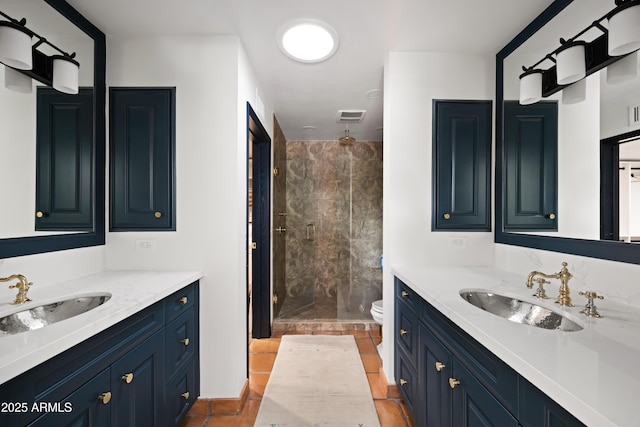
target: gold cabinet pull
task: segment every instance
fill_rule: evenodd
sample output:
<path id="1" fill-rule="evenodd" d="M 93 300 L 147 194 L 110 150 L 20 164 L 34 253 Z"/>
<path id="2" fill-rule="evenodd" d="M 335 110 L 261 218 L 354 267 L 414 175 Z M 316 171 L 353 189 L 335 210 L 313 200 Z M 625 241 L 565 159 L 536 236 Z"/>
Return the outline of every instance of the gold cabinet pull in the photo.
<path id="1" fill-rule="evenodd" d="M 155 218 L 161 218 L 162 216 L 162 212 L 158 211 L 157 210 L 154 214 Z"/>
<path id="2" fill-rule="evenodd" d="M 439 372 L 443 370 L 446 366 L 446 365 L 440 362 L 436 362 L 435 365 L 436 370 Z"/>
<path id="3" fill-rule="evenodd" d="M 38 218 L 42 218 L 44 215 L 45 214 L 41 211 L 37 211 L 36 213 L 36 217 Z"/>
<path id="4" fill-rule="evenodd" d="M 104 404 L 108 404 L 112 397 L 111 392 L 105 392 L 98 396 L 99 401 Z"/>
<path id="5" fill-rule="evenodd" d="M 406 380 L 402 379 L 400 379 L 400 384 L 401 386 L 405 386 L 408 382 Z"/>
<path id="6" fill-rule="evenodd" d="M 179 301 L 183 304 L 187 304 L 188 300 L 189 299 L 185 296 L 179 299 Z"/>
<path id="7" fill-rule="evenodd" d="M 133 373 L 127 373 L 121 377 L 122 381 L 128 384 L 129 384 L 133 381 L 134 375 Z"/>
<path id="8" fill-rule="evenodd" d="M 188 346 L 190 341 L 189 342 L 189 338 L 186 338 L 180 341 L 186 346 Z"/>
<path id="9" fill-rule="evenodd" d="M 451 217 L 452 216 L 448 213 L 445 213 L 443 216 L 443 217 L 445 220 L 449 220 Z"/>
<path id="10" fill-rule="evenodd" d="M 460 380 L 459 382 L 458 380 L 453 378 L 449 378 L 449 384 L 452 389 L 453 389 L 458 385 L 460 384 Z"/>
<path id="11" fill-rule="evenodd" d="M 403 336 L 409 333 L 407 332 L 409 331 L 403 330 L 405 329 L 400 329 L 400 335 Z"/>
<path id="12" fill-rule="evenodd" d="M 553 220 L 556 218 L 556 215 L 553 213 L 546 215 L 547 218 Z"/>
<path id="13" fill-rule="evenodd" d="M 189 392 L 185 392 L 180 395 L 186 400 L 188 400 L 190 395 L 190 393 Z"/>
<path id="14" fill-rule="evenodd" d="M 409 295 L 409 293 L 408 292 L 403 290 L 401 293 L 401 295 L 403 298 L 407 298 Z"/>

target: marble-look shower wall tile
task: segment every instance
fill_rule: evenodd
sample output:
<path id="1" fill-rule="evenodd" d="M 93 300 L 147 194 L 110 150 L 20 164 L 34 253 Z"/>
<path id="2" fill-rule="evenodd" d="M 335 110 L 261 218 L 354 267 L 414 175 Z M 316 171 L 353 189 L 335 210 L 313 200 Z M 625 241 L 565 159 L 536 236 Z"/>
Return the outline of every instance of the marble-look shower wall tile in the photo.
<path id="1" fill-rule="evenodd" d="M 362 316 L 361 307 L 368 312 L 371 302 L 381 296 L 381 272 L 378 267 L 382 248 L 382 142 L 358 141 L 345 147 L 336 141 L 289 141 L 287 145 L 287 184 L 286 193 L 288 222 L 286 275 L 289 303 L 292 299 L 307 300 L 311 295 L 321 299 L 328 296 L 342 298 L 336 306 L 341 307 L 340 318 Z"/>

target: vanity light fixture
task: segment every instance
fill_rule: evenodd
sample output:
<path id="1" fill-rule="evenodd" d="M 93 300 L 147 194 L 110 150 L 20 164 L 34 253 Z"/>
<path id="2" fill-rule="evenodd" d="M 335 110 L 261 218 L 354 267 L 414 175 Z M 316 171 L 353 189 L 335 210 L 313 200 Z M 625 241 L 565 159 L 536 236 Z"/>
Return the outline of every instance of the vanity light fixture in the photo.
<path id="1" fill-rule="evenodd" d="M 560 85 L 567 85 L 578 81 L 586 76 L 586 65 L 585 50 L 586 42 L 582 41 L 574 41 L 568 42 L 563 39 L 560 39 L 562 46 L 558 49 L 556 59 L 556 65 L 557 83 Z"/>
<path id="2" fill-rule="evenodd" d="M 0 60 L 5 66 L 5 87 L 23 93 L 32 92 L 31 83 L 22 78 L 17 77 L 19 73 L 53 87 L 62 92 L 72 94 L 78 94 L 79 64 L 75 59 L 75 53 L 69 54 L 63 51 L 43 37 L 26 27 L 26 19 L 17 20 L 0 11 L 0 15 L 8 21 L 0 21 Z M 44 43 L 60 53 L 55 55 L 49 56 L 36 49 Z M 32 46 L 32 38 L 38 39 Z"/>
<path id="3" fill-rule="evenodd" d="M 283 53 L 295 61 L 306 63 L 315 63 L 324 61 L 331 57 L 338 49 L 339 40 L 337 31 L 327 24 L 321 21 L 310 19 L 299 20 L 293 21 L 282 27 L 278 33 L 278 44 Z"/>
<path id="4" fill-rule="evenodd" d="M 539 69 L 524 70 L 526 71 L 520 75 L 520 96 L 519 103 L 522 105 L 528 105 L 536 103 L 540 101 L 542 97 L 542 83 L 543 70 Z"/>
<path id="5" fill-rule="evenodd" d="M 8 21 L 0 21 L 0 62 L 16 69 L 27 70 L 32 68 L 32 33 L 24 26 L 27 20 L 24 19 L 18 22 Z"/>
<path id="6" fill-rule="evenodd" d="M 628 79 L 637 74 L 637 65 L 632 71 L 628 64 L 622 60 L 633 61 L 624 57 L 640 49 L 640 0 L 615 0 L 616 7 L 609 13 L 594 21 L 575 36 L 567 40 L 560 38 L 560 46 L 530 67 L 523 67 L 524 73 L 520 75 L 520 104 L 534 103 L 561 90 L 595 72 L 607 67 L 611 67 L 612 81 Z M 528 92 L 522 93 L 522 91 L 532 90 L 533 83 L 524 84 L 522 79 L 527 79 L 535 71 L 541 73 L 541 97 L 530 96 Z M 591 41 L 584 41 L 579 38 L 593 28 L 600 30 L 603 34 Z M 577 86 L 572 88 L 566 98 L 568 102 L 580 99 L 581 87 Z M 550 68 L 541 70 L 539 66 L 546 60 L 551 60 L 554 64 Z M 603 25 L 606 20 L 608 28 Z"/>
<path id="7" fill-rule="evenodd" d="M 616 8 L 607 15 L 609 36 L 608 43 L 608 51 L 610 56 L 618 56 L 627 54 L 640 49 L 640 0 L 615 0 Z"/>

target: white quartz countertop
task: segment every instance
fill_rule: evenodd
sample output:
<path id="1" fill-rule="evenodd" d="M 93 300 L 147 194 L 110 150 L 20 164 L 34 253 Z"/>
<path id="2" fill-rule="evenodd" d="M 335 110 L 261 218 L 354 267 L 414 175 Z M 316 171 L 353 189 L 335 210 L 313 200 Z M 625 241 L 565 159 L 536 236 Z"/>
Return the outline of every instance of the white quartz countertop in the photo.
<path id="1" fill-rule="evenodd" d="M 84 277 L 43 286 L 34 283 L 28 293 L 32 301 L 18 306 L 10 304 L 15 296 L 14 290 L 2 292 L 0 300 L 0 317 L 22 310 L 70 298 L 98 294 L 110 294 L 111 298 L 103 304 L 89 311 L 39 329 L 12 335 L 0 336 L 0 384 L 9 380 L 138 312 L 202 277 L 202 273 L 195 271 L 108 271 Z"/>
<path id="2" fill-rule="evenodd" d="M 587 300 L 574 289 L 570 290 L 575 307 L 562 308 L 553 303 L 560 283 L 553 279 L 546 287 L 550 300 L 538 300 L 532 296 L 533 290 L 527 289 L 525 283 L 528 273 L 516 274 L 487 267 L 472 268 L 460 267 L 449 268 L 397 266 L 392 268 L 392 273 L 460 327 L 581 421 L 589 426 L 640 426 L 639 406 L 640 400 L 640 309 L 606 300 L 607 283 L 593 284 L 592 289 L 604 295 L 605 300 L 597 300 L 596 304 L 602 318 L 589 318 L 579 313 Z M 584 327 L 582 331 L 568 332 L 549 330 L 512 322 L 474 307 L 459 296 L 461 289 L 488 289 L 567 313 Z"/>

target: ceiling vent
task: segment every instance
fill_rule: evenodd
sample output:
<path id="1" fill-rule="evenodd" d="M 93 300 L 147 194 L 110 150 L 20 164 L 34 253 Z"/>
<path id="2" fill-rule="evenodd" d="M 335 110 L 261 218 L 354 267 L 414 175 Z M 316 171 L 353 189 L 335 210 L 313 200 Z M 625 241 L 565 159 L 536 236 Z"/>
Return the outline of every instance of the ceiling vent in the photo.
<path id="1" fill-rule="evenodd" d="M 363 120 L 366 110 L 340 110 L 339 109 L 336 122 L 341 123 L 359 123 Z"/>

